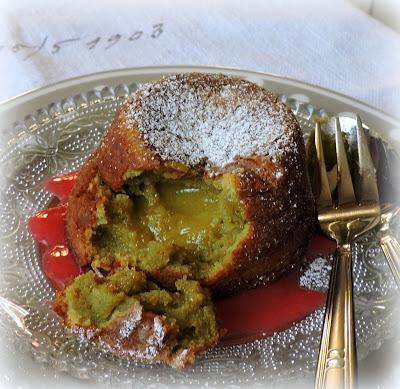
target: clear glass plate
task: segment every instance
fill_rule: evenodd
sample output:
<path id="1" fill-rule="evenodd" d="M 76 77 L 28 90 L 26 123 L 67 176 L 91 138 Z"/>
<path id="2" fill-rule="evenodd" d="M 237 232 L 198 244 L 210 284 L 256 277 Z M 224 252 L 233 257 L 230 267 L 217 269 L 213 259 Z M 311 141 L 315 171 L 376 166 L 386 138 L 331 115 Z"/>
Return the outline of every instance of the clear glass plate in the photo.
<path id="1" fill-rule="evenodd" d="M 7 132 L 2 132 L 0 167 L 1 175 L 0 224 L 1 258 L 0 287 L 0 331 L 2 340 L 13 344 L 13 350 L 31 353 L 36 360 L 49 365 L 58 371 L 64 371 L 74 376 L 112 383 L 135 383 L 136 387 L 156 387 L 202 385 L 214 386 L 247 384 L 253 387 L 277 383 L 283 380 L 299 380 L 312 378 L 317 358 L 323 311 L 318 310 L 286 330 L 256 341 L 234 346 L 217 347 L 199 356 L 194 366 L 180 371 L 157 365 L 143 365 L 117 358 L 70 333 L 62 324 L 49 305 L 55 292 L 42 273 L 38 246 L 27 230 L 27 221 L 30 215 L 48 205 L 53 197 L 42 188 L 46 178 L 78 169 L 94 149 L 113 118 L 116 109 L 139 84 L 134 83 L 130 85 L 107 86 L 55 102 L 18 122 Z M 357 340 L 359 358 L 363 358 L 381 345 L 384 340 L 392 336 L 399 315 L 398 294 L 393 278 L 374 234 L 370 233 L 354 243 L 354 268 Z M 306 135 L 313 127 L 312 117 L 329 115 L 335 113 L 315 108 L 300 96 L 281 95 L 281 99 L 291 107 Z"/>

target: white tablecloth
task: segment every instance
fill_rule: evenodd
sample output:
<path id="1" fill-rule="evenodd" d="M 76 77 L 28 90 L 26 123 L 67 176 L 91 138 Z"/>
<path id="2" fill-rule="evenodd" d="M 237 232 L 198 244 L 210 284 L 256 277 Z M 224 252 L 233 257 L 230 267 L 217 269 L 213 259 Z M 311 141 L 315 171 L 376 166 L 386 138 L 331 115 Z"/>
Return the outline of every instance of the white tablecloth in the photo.
<path id="1" fill-rule="evenodd" d="M 146 1 L 130 1 L 34 0 L 0 0 L 0 101 L 31 88 L 81 74 L 125 67 L 166 64 L 218 65 L 244 68 L 274 73 L 313 83 L 356 98 L 400 117 L 400 38 L 398 34 L 359 11 L 344 0 L 304 1 L 262 0 Z M 76 380 L 33 362 L 29 356 L 9 353 L 0 345 L 0 387 L 27 388 L 86 386 Z M 89 387 L 99 387 L 91 383 Z M 364 367 L 363 378 L 367 372 Z"/>
<path id="2" fill-rule="evenodd" d="M 0 100 L 37 86 L 86 73 L 124 67 L 165 64 L 194 64 L 232 66 L 275 73 L 316 84 L 356 98 L 391 113 L 396 113 L 400 105 L 400 35 L 363 13 L 344 0 L 302 1 L 264 0 L 145 1 L 141 0 L 132 1 L 30 0 L 3 0 L 0 9 L 0 72 L 2 80 Z"/>

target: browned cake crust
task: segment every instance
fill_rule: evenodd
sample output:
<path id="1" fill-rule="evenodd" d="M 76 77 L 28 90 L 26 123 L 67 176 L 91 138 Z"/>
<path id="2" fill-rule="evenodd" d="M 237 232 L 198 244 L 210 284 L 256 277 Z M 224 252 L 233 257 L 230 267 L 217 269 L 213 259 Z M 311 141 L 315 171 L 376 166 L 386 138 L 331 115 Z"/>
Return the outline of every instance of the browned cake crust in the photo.
<path id="1" fill-rule="evenodd" d="M 244 104 L 249 103 L 252 108 L 255 102 L 266 105 L 270 111 L 265 113 L 281 124 L 273 131 L 283 133 L 264 146 L 259 138 L 256 142 L 262 145 L 259 154 L 237 156 L 234 160 L 222 166 L 217 163 L 208 163 L 201 159 L 194 163 L 189 159 L 189 163 L 176 156 L 176 161 L 185 164 L 197 174 L 212 177 L 229 172 L 233 173 L 233 183 L 240 198 L 246 220 L 250 225 L 247 235 L 232 253 L 232 261 L 210 280 L 202 283 L 218 293 L 230 293 L 235 290 L 267 282 L 301 262 L 310 238 L 314 230 L 316 217 L 314 202 L 305 168 L 305 151 L 302 133 L 294 116 L 275 96 L 256 85 L 248 82 L 219 75 L 192 74 L 173 76 L 172 80 L 196 89 L 203 88 L 208 91 L 203 98 L 212 99 L 226 86 L 239 89 L 238 98 Z M 111 126 L 99 147 L 82 168 L 70 197 L 67 213 L 66 232 L 68 241 L 82 267 L 93 261 L 93 254 L 88 243 L 91 238 L 89 231 L 96 225 L 95 205 L 103 200 L 94 184 L 89 185 L 96 174 L 114 191 L 119 190 L 124 181 L 124 175 L 129 169 L 149 171 L 167 167 L 172 170 L 170 162 L 175 158 L 165 154 L 159 146 L 152 145 L 144 135 L 143 124 L 132 118 L 132 110 L 141 111 L 145 92 L 138 92 L 130 101 L 119 109 Z M 171 283 L 181 275 L 160 271 L 151 276 L 166 284 Z M 148 95 L 155 93 L 167 83 L 172 82 L 170 77 L 153 84 L 145 90 Z"/>

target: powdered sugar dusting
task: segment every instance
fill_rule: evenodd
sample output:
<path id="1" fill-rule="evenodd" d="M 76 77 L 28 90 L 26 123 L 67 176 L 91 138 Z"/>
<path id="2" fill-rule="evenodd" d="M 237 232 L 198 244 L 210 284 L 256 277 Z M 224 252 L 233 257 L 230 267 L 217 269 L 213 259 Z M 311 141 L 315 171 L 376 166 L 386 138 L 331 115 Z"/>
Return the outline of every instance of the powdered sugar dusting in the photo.
<path id="1" fill-rule="evenodd" d="M 304 273 L 300 276 L 299 283 L 300 286 L 307 289 L 311 289 L 321 291 L 326 291 L 329 286 L 329 277 L 331 269 L 330 261 L 326 258 L 322 257 L 316 257 L 308 266 Z"/>
<path id="2" fill-rule="evenodd" d="M 124 339 L 129 337 L 136 328 L 140 322 L 142 318 L 142 314 L 143 310 L 141 304 L 137 303 L 133 306 L 135 307 L 129 315 L 121 324 L 119 331 L 120 336 Z"/>
<path id="3" fill-rule="evenodd" d="M 165 78 L 158 82 L 146 84 L 128 99 L 127 121 L 130 126 L 138 126 L 146 143 L 154 149 L 163 160 L 177 161 L 191 166 L 202 164 L 211 167 L 223 167 L 234 162 L 240 157 L 265 156 L 275 157 L 289 149 L 293 152 L 297 148 L 292 139 L 292 131 L 298 127 L 294 117 L 276 97 L 255 84 L 219 75 L 180 74 Z"/>

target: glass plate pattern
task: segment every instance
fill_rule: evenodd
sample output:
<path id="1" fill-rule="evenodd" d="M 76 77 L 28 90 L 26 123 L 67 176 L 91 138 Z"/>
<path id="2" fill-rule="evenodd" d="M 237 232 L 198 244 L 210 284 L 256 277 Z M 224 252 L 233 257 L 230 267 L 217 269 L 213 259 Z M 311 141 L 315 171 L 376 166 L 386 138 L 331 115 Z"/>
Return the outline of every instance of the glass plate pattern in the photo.
<path id="1" fill-rule="evenodd" d="M 173 384 L 177 387 L 206 385 L 210 387 L 223 385 L 235 387 L 244 384 L 254 387 L 277 384 L 283 380 L 295 382 L 312 378 L 316 363 L 323 312 L 318 310 L 286 330 L 256 341 L 234 346 L 217 347 L 201 355 L 193 367 L 180 371 L 161 366 L 143 366 L 134 362 L 119 359 L 85 341 L 79 340 L 65 328 L 51 309 L 50 302 L 54 296 L 54 290 L 42 273 L 37 245 L 27 230 L 27 220 L 31 214 L 46 207 L 52 196 L 43 189 L 43 182 L 48 177 L 78 169 L 98 143 L 111 121 L 117 108 L 139 85 L 135 84 L 106 87 L 64 99 L 27 116 L 7 131 L 0 134 L 0 183 L 1 187 L 0 210 L 0 258 L 1 262 L 0 283 L 0 338 L 9 343 L 10 352 L 29 352 L 39 362 L 48 364 L 57 371 L 64 371 L 78 378 L 89 378 L 108 383 L 133 384 L 137 387 L 160 388 Z M 383 341 L 392 336 L 399 313 L 397 289 L 375 236 L 372 232 L 354 243 L 354 268 L 357 338 L 359 358 L 363 358 L 372 350 L 379 348 Z M 313 127 L 312 117 L 332 114 L 314 107 L 297 95 L 280 97 L 294 111 L 306 135 Z"/>

